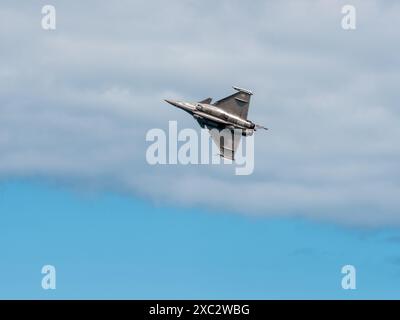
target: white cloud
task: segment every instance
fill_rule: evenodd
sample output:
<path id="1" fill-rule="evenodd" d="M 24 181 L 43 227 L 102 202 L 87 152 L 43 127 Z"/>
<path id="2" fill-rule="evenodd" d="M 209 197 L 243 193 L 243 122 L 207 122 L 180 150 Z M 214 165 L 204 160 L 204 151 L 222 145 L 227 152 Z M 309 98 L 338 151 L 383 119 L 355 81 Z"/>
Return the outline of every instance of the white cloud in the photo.
<path id="1" fill-rule="evenodd" d="M 360 225 L 399 224 L 400 158 L 399 94 L 400 66 L 397 54 L 400 48 L 398 43 L 400 6 L 397 2 L 355 1 L 359 23 L 356 31 L 345 31 L 340 28 L 342 2 L 322 1 L 261 1 L 247 4 L 237 1 L 206 2 L 177 0 L 168 2 L 123 1 L 113 4 L 98 1 L 76 4 L 54 1 L 57 12 L 57 30 L 49 32 L 40 28 L 41 2 L 24 3 L 4 2 L 0 11 L 0 161 L 0 177 L 36 177 L 77 184 L 84 188 L 115 189 L 151 198 L 157 201 L 188 206 L 200 205 L 220 210 L 259 215 L 298 215 Z M 145 132 L 154 127 L 167 128 L 168 120 L 179 120 L 179 127 L 198 127 L 196 122 L 163 102 L 164 98 L 202 99 L 210 96 L 217 98 L 229 94 L 231 84 L 247 87 L 255 91 L 249 115 L 251 119 L 272 128 L 268 133 L 259 133 L 256 138 L 255 172 L 252 176 L 238 177 L 228 168 L 209 166 L 176 166 L 154 167 L 145 163 Z"/>

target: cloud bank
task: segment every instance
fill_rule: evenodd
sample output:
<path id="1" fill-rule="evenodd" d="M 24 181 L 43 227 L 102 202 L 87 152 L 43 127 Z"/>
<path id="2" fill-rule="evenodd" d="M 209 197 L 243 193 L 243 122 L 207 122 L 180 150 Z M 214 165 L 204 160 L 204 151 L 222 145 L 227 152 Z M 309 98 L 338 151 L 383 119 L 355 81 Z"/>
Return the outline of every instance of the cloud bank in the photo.
<path id="1" fill-rule="evenodd" d="M 302 216 L 351 224 L 372 226 L 400 224 L 400 93 L 399 26 L 400 4 L 394 1 L 352 1 L 357 10 L 357 30 L 344 31 L 341 27 L 343 1 L 255 1 L 247 4 L 242 1 L 174 1 L 121 1 L 112 4 L 106 1 L 66 2 L 52 1 L 57 11 L 57 30 L 45 31 L 40 28 L 42 1 L 26 3 L 2 2 L 0 15 L 0 179 L 21 178 L 49 179 L 85 189 L 114 190 L 148 198 L 161 203 L 206 207 L 217 210 L 264 216 Z M 152 128 L 168 128 L 168 120 L 178 120 L 180 128 L 197 128 L 197 123 L 186 114 L 163 103 L 163 98 L 179 98 L 196 101 L 208 97 L 221 98 L 231 93 L 230 85 L 238 85 L 255 91 L 248 118 L 270 127 L 270 132 L 256 135 L 255 172 L 250 176 L 235 176 L 233 168 L 217 166 L 151 166 L 146 163 L 146 132 Z"/>

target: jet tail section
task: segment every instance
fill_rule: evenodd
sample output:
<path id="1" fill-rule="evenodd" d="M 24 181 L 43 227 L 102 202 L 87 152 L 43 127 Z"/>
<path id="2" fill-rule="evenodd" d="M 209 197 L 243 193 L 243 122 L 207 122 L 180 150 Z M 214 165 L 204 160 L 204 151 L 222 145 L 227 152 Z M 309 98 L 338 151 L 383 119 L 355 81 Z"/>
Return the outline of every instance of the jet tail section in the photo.
<path id="1" fill-rule="evenodd" d="M 250 102 L 250 98 L 252 94 L 252 92 L 248 90 L 236 87 L 232 87 L 239 92 L 237 92 L 216 102 L 214 105 L 230 113 L 237 115 L 243 119 L 247 119 L 248 111 Z"/>

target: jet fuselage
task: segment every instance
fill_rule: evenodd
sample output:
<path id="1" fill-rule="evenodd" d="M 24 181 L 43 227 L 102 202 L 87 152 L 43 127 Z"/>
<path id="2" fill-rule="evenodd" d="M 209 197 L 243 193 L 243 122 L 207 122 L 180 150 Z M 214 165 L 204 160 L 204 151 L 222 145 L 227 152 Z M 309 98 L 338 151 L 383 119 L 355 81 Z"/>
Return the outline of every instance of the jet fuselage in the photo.
<path id="1" fill-rule="evenodd" d="M 249 136 L 247 135 L 252 135 L 255 127 L 254 123 L 248 120 L 243 119 L 239 117 L 213 105 L 202 103 L 192 103 L 184 101 L 170 100 L 164 100 L 172 105 L 181 109 L 189 113 L 201 123 L 206 124 L 213 126 L 218 127 L 222 126 L 231 129 L 242 129 L 242 135 Z"/>

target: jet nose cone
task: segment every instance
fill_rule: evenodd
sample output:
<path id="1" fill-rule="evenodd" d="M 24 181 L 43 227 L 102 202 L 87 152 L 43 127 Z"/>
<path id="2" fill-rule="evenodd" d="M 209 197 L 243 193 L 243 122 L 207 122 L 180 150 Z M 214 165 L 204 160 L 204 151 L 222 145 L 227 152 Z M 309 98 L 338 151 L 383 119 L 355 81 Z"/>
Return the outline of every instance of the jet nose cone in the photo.
<path id="1" fill-rule="evenodd" d="M 168 99 L 165 99 L 164 101 L 174 106 L 178 105 L 177 104 L 177 101 Z"/>

